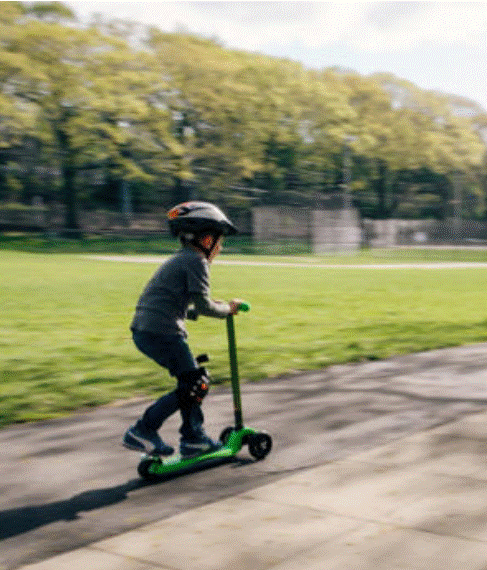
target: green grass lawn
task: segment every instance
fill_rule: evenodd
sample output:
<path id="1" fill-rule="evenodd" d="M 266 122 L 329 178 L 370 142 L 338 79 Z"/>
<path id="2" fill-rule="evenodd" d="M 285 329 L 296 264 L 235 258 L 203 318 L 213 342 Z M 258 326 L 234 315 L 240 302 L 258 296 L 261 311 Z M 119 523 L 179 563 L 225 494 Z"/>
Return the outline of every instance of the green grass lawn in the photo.
<path id="1" fill-rule="evenodd" d="M 485 297 L 487 269 L 407 269 L 318 268 L 315 263 L 365 263 L 361 255 L 345 258 L 291 258 L 311 265 L 305 268 L 216 264 L 212 269 L 213 296 L 217 298 L 241 297 L 251 302 L 252 312 L 237 316 L 240 373 L 244 380 L 256 380 L 294 371 L 320 368 L 335 363 L 356 362 L 442 347 L 487 341 L 487 319 Z M 52 417 L 86 406 L 93 406 L 136 396 L 155 397 L 174 384 L 167 374 L 133 347 L 128 328 L 139 293 L 158 265 L 100 261 L 77 255 L 0 251 L 0 275 L 3 304 L 1 331 L 0 425 Z M 229 375 L 224 321 L 202 318 L 188 324 L 191 345 L 195 353 L 208 352 L 211 358 L 209 367 L 215 382 L 225 382 Z M 445 251 L 435 258 L 418 253 L 401 256 L 400 261 L 447 261 L 452 258 Z M 485 261 L 485 253 L 465 252 L 464 256 L 455 252 L 455 261 Z M 235 255 L 221 259 L 236 260 Z"/>

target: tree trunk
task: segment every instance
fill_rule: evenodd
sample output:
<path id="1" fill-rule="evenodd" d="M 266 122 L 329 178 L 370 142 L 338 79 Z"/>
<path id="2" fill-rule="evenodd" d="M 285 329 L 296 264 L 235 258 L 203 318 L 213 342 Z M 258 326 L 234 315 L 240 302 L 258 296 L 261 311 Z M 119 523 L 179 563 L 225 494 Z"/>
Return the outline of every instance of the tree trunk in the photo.
<path id="1" fill-rule="evenodd" d="M 69 141 L 69 137 L 61 127 L 57 127 L 55 131 L 59 146 L 61 158 L 62 194 L 63 202 L 65 209 L 64 235 L 71 238 L 78 239 L 82 237 L 77 216 L 77 199 L 75 185 L 74 183 L 76 171 L 74 164 L 74 153 L 70 147 Z"/>
<path id="2" fill-rule="evenodd" d="M 378 177 L 375 182 L 375 186 L 376 192 L 378 198 L 377 213 L 377 217 L 380 219 L 385 219 L 388 217 L 387 198 L 387 166 L 380 160 L 378 167 Z"/>
<path id="3" fill-rule="evenodd" d="M 76 193 L 74 185 L 75 171 L 72 165 L 68 164 L 69 165 L 63 165 L 62 169 L 63 183 L 63 201 L 66 209 L 64 227 L 67 237 L 77 238 L 81 237 L 80 228 L 77 217 L 76 198 Z"/>

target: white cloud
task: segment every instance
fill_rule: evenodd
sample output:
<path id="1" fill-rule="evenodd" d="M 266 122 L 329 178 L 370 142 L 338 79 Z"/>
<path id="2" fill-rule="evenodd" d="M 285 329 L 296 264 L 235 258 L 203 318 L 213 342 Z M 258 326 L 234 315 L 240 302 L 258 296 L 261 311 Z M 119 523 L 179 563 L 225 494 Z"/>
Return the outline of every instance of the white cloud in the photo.
<path id="1" fill-rule="evenodd" d="M 87 14 L 97 12 L 107 13 L 112 17 L 126 18 L 154 25 L 166 31 L 174 31 L 178 25 L 184 25 L 190 31 L 208 36 L 217 36 L 230 46 L 251 50 L 262 44 L 279 42 L 285 44 L 299 41 L 304 45 L 316 47 L 338 42 L 346 42 L 354 47 L 376 51 L 407 48 L 425 42 L 442 43 L 461 42 L 469 46 L 484 40 L 487 27 L 487 2 L 311 2 L 287 1 L 209 2 L 180 1 L 176 2 L 67 2 L 79 13 Z"/>
<path id="2" fill-rule="evenodd" d="M 485 85 L 485 72 L 487 56 L 487 2 L 438 2 L 432 1 L 350 2 L 249 1 L 245 2 L 209 1 L 181 1 L 177 2 L 66 2 L 82 17 L 95 12 L 105 13 L 109 18 L 120 18 L 145 23 L 170 32 L 182 27 L 191 32 L 208 37 L 218 37 L 226 47 L 273 54 L 277 56 L 298 58 L 306 65 L 326 66 L 341 65 L 366 74 L 371 67 L 397 74 L 424 87 L 462 94 L 487 106 L 487 89 Z"/>
<path id="3" fill-rule="evenodd" d="M 346 43 L 354 48 L 376 51 L 408 49 L 423 43 L 434 43 L 444 45 L 458 42 L 471 46 L 484 41 L 487 27 L 487 3 L 483 2 L 372 2 L 366 3 L 344 2 L 339 3 L 317 2 L 291 2 L 241 3 L 225 3 L 226 9 L 218 12 L 214 2 L 215 11 L 211 17 L 209 12 L 200 11 L 201 20 L 192 22 L 202 32 L 211 28 L 230 45 L 251 49 L 264 43 L 289 43 L 298 42 L 311 47 L 320 47 L 335 43 Z M 278 10 L 279 20 L 274 15 L 274 5 L 288 4 L 286 11 Z"/>
<path id="4" fill-rule="evenodd" d="M 487 25 L 487 3 L 481 2 L 474 3 L 454 2 L 412 2 L 408 3 L 398 2 L 399 5 L 409 4 L 411 8 L 400 12 L 396 18 L 392 12 L 390 20 L 378 25 L 369 19 L 362 27 L 364 35 L 367 41 L 363 41 L 356 46 L 364 48 L 375 43 L 375 50 L 394 49 L 406 49 L 426 43 L 432 43 L 443 45 L 448 45 L 452 43 L 459 43 L 472 46 L 481 42 L 483 37 L 484 44 Z M 396 3 L 392 2 L 387 4 L 393 7 Z"/>

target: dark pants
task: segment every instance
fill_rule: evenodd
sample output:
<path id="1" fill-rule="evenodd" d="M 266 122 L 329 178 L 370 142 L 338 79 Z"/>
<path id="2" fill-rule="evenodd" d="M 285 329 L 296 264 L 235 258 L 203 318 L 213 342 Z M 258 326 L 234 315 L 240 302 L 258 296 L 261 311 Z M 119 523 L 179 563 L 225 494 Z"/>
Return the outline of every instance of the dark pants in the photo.
<path id="1" fill-rule="evenodd" d="M 139 331 L 133 331 L 133 340 L 138 349 L 144 354 L 168 370 L 170 375 L 179 379 L 189 372 L 199 368 L 185 339 L 178 335 L 160 335 Z M 194 403 L 181 405 L 178 390 L 177 389 L 164 395 L 146 409 L 141 419 L 142 424 L 149 429 L 158 430 L 166 419 L 179 409 L 182 417 L 182 424 L 180 431 L 183 439 L 192 440 L 200 438 L 205 433 L 202 426 L 204 419 L 200 404 Z"/>

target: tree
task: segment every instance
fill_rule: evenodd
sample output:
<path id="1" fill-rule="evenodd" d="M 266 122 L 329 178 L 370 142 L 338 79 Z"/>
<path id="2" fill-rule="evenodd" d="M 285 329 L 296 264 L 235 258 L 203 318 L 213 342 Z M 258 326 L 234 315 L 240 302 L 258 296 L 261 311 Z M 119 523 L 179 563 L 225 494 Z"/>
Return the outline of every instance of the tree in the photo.
<path id="1" fill-rule="evenodd" d="M 77 198 L 76 175 L 79 170 L 94 164 L 104 168 L 117 178 L 147 180 L 173 170 L 175 160 L 181 156 L 180 148 L 169 129 L 170 115 L 160 96 L 167 84 L 157 72 L 156 62 L 147 53 L 135 53 L 122 41 L 104 36 L 93 30 L 71 29 L 58 24 L 35 20 L 31 20 L 13 26 L 4 48 L 4 57 L 10 61 L 20 61 L 23 65 L 14 68 L 12 64 L 3 81 L 10 86 L 11 99 L 28 107 L 29 114 L 49 151 L 50 159 L 58 165 L 62 182 L 62 199 L 66 207 L 66 230 L 78 231 L 76 211 Z"/>
<path id="2" fill-rule="evenodd" d="M 365 175 L 370 181 L 369 189 L 375 197 L 376 211 L 374 215 L 380 218 L 387 218 L 399 212 L 402 199 L 410 201 L 412 189 L 416 186 L 405 173 L 425 169 L 440 175 L 448 175 L 460 171 L 472 174 L 479 168 L 481 151 L 485 147 L 471 120 L 454 116 L 447 97 L 421 91 L 409 82 L 397 80 L 392 76 L 384 74 L 365 79 L 357 74 L 346 74 L 344 79 L 350 89 L 349 100 L 356 112 L 351 133 L 356 137 L 351 146 L 355 155 L 365 157 L 369 165 Z M 449 198 L 444 185 L 431 185 L 429 189 L 437 195 L 431 195 L 432 204 L 438 197 L 443 203 L 441 211 L 446 213 Z"/>

